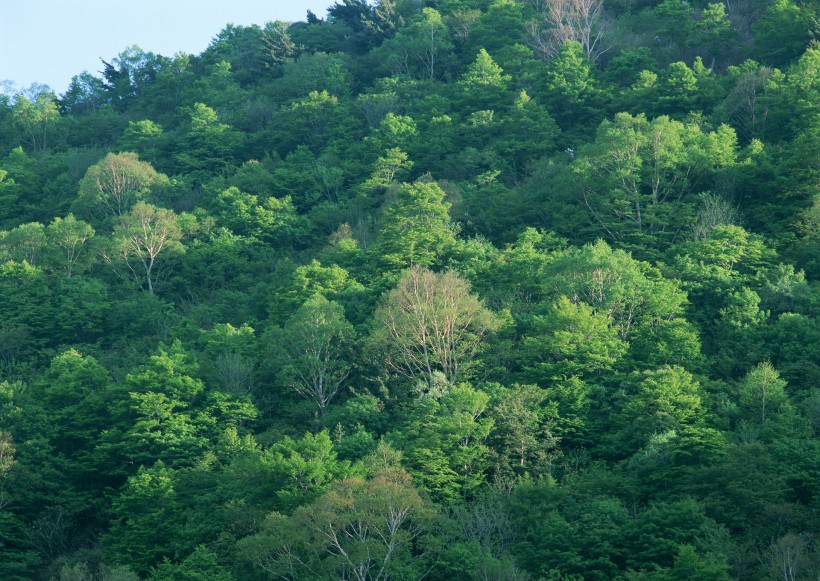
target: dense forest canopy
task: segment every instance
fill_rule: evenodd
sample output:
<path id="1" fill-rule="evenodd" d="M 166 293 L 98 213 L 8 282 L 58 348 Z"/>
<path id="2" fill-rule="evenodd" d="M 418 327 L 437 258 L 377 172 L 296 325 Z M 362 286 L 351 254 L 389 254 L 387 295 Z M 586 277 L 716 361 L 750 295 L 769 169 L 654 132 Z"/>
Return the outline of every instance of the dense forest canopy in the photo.
<path id="1" fill-rule="evenodd" d="M 331 579 L 720 581 L 770 579 L 818 581 L 820 548 L 820 3 L 811 0 L 337 0 L 322 18 L 309 12 L 305 21 L 224 27 L 201 55 L 158 55 L 133 46 L 102 60 L 100 74 L 80 73 L 62 96 L 40 87 L 0 96 L 0 578 L 72 581 Z"/>

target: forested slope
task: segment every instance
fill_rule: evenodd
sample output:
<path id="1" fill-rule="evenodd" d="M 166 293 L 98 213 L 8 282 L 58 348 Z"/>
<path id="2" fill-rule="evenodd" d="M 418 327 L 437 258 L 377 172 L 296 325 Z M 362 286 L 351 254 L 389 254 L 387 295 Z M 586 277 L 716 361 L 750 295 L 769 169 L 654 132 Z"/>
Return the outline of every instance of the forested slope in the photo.
<path id="1" fill-rule="evenodd" d="M 226 27 L 200 55 L 161 56 L 132 47 L 102 61 L 100 74 L 81 73 L 62 96 L 36 88 L 0 97 L 0 578 L 121 581 L 303 579 L 816 580 L 820 564 L 820 130 L 820 6 L 815 0 L 663 0 L 339 0 L 322 19 L 309 12 L 305 22 Z"/>

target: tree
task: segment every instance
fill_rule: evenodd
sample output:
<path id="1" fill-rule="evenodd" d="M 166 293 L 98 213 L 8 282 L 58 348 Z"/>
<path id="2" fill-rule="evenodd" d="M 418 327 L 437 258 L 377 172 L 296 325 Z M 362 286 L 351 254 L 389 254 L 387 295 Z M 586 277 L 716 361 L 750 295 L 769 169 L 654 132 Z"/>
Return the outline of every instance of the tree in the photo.
<path id="1" fill-rule="evenodd" d="M 622 411 L 621 418 L 630 436 L 643 444 L 643 439 L 654 433 L 662 433 L 668 430 L 679 429 L 683 426 L 697 424 L 703 416 L 700 384 L 693 379 L 692 375 L 679 366 L 666 366 L 657 370 L 644 372 L 634 378 L 635 388 Z"/>
<path id="2" fill-rule="evenodd" d="M 203 103 L 197 102 L 188 110 L 189 120 L 185 125 L 186 131 L 181 140 L 181 147 L 175 158 L 177 167 L 181 172 L 190 173 L 196 179 L 202 182 L 213 176 L 224 172 L 233 165 L 237 149 L 240 144 L 242 135 L 227 124 L 221 123 L 217 111 Z"/>
<path id="3" fill-rule="evenodd" d="M 184 252 L 184 248 L 180 241 L 182 237 L 182 231 L 178 223 L 176 214 L 171 210 L 156 207 L 139 201 L 132 209 L 130 213 L 122 217 L 115 227 L 112 250 L 122 258 L 134 281 L 143 289 L 146 285 L 149 293 L 154 293 L 155 285 L 160 276 L 165 265 L 160 259 L 160 255 L 166 256 Z M 107 260 L 113 263 L 113 257 L 108 255 Z"/>
<path id="4" fill-rule="evenodd" d="M 503 90 L 511 77 L 503 75 L 503 70 L 492 58 L 486 50 L 482 48 L 476 56 L 475 60 L 467 69 L 460 80 L 466 91 L 475 90 L 480 90 L 483 88 L 495 88 Z"/>
<path id="5" fill-rule="evenodd" d="M 612 25 L 603 10 L 604 0 L 547 0 L 534 2 L 538 7 L 538 17 L 529 23 L 528 30 L 533 48 L 546 60 L 554 58 L 569 41 L 577 42 L 582 46 L 588 59 L 593 62 L 597 61 L 601 56 L 613 47 L 608 37 Z"/>
<path id="6" fill-rule="evenodd" d="M 697 40 L 708 47 L 708 51 L 714 59 L 720 55 L 734 39 L 736 34 L 732 27 L 732 23 L 723 3 L 710 3 L 701 13 L 701 19 L 694 24 L 697 32 Z"/>
<path id="7" fill-rule="evenodd" d="M 406 267 L 411 265 L 430 266 L 437 260 L 447 247 L 453 244 L 455 239 L 450 222 L 448 211 L 450 204 L 444 201 L 445 193 L 435 182 L 418 180 L 412 184 L 402 184 L 396 193 L 395 201 L 385 210 L 381 231 L 374 247 L 374 253 L 393 267 Z"/>
<path id="8" fill-rule="evenodd" d="M 288 579 L 303 579 L 338 578 L 359 581 L 386 581 L 393 578 L 421 578 L 430 567 L 429 556 L 420 551 L 417 542 L 431 528 L 433 516 L 430 506 L 412 486 L 410 476 L 403 470 L 388 468 L 374 474 L 371 479 L 349 478 L 337 483 L 327 492 L 311 504 L 301 508 L 289 519 L 278 514 L 271 515 L 266 522 L 262 533 L 244 540 L 242 546 L 245 557 L 267 573 Z"/>
<path id="9" fill-rule="evenodd" d="M 549 472 L 558 440 L 553 434 L 553 423 L 554 408 L 550 392 L 533 385 L 515 385 L 509 388 L 500 388 L 493 396 L 492 406 L 489 415 L 494 421 L 492 430 L 489 435 L 487 442 L 496 465 L 495 470 L 500 477 L 525 476 L 540 477 Z"/>
<path id="10" fill-rule="evenodd" d="M 595 313 L 593 308 L 581 302 L 575 304 L 563 295 L 544 315 L 534 317 L 531 334 L 523 339 L 521 356 L 526 378 L 546 388 L 553 381 L 574 376 L 585 379 L 595 378 L 609 371 L 626 351 L 628 346 L 620 337 L 609 313 L 599 312 Z"/>
<path id="11" fill-rule="evenodd" d="M 268 61 L 268 66 L 282 64 L 296 53 L 297 47 L 289 35 L 288 30 L 290 23 L 277 21 L 267 23 L 261 34 L 261 38 L 266 50 L 266 56 Z"/>
<path id="12" fill-rule="evenodd" d="M 545 101 L 561 128 L 568 131 L 579 125 L 586 128 L 593 122 L 597 123 L 603 116 L 601 99 L 605 96 L 597 82 L 595 66 L 586 56 L 581 45 L 574 41 L 570 41 L 563 46 L 552 60 L 546 66 L 543 75 L 544 81 L 541 88 L 545 94 Z"/>
<path id="13" fill-rule="evenodd" d="M 749 371 L 740 386 L 740 403 L 750 411 L 759 413 L 760 427 L 764 427 L 768 418 L 775 412 L 788 400 L 785 390 L 786 382 L 780 378 L 778 371 L 774 368 L 770 362 L 766 361 L 759 364 Z"/>
<path id="14" fill-rule="evenodd" d="M 114 521 L 109 531 L 103 538 L 103 543 L 107 548 L 107 552 L 115 563 L 132 566 L 140 573 L 147 573 L 150 567 L 172 553 L 171 540 L 174 536 L 175 524 L 174 514 L 176 495 L 173 471 L 159 461 L 150 468 L 140 467 L 137 473 L 131 477 L 113 502 Z"/>
<path id="15" fill-rule="evenodd" d="M 373 344 L 385 354 L 387 367 L 404 375 L 433 384 L 436 372 L 443 373 L 451 383 L 468 375 L 469 369 L 477 364 L 472 358 L 480 350 L 484 336 L 500 328 L 500 323 L 496 315 L 486 309 L 478 298 L 470 292 L 469 283 L 453 271 L 437 274 L 416 265 L 403 274 L 396 288 L 389 292 L 375 316 L 377 325 L 372 337 Z"/>
<path id="16" fill-rule="evenodd" d="M 167 177 L 155 171 L 151 165 L 141 161 L 136 153 L 125 152 L 120 154 L 109 153 L 100 161 L 89 168 L 80 183 L 78 203 L 89 211 L 104 218 L 120 217 L 128 213 L 137 202 L 146 201 L 152 189 L 166 182 Z"/>
<path id="17" fill-rule="evenodd" d="M 571 249 L 560 254 L 545 268 L 545 276 L 557 294 L 566 296 L 574 303 L 583 302 L 593 308 L 593 313 L 608 313 L 622 340 L 630 340 L 632 334 L 643 328 L 652 326 L 665 319 L 673 319 L 681 314 L 687 297 L 674 281 L 664 279 L 659 271 L 645 262 L 638 261 L 622 250 L 614 250 L 601 240 L 593 244 L 588 244 L 579 249 Z"/>
<path id="18" fill-rule="evenodd" d="M 166 558 L 162 563 L 152 570 L 149 581 L 234 581 L 235 577 L 226 569 L 218 563 L 217 556 L 203 545 L 198 545 L 193 553 L 176 565 Z"/>
<path id="19" fill-rule="evenodd" d="M 61 119 L 55 95 L 50 92 L 41 92 L 36 97 L 33 102 L 23 96 L 19 96 L 11 110 L 12 123 L 22 139 L 30 146 L 32 151 L 41 151 L 47 149 L 54 134 L 60 125 Z"/>
<path id="20" fill-rule="evenodd" d="M 485 480 L 491 454 L 486 442 L 494 426 L 494 420 L 488 416 L 490 395 L 467 384 L 450 385 L 439 373 L 436 385 L 420 385 L 417 391 L 420 395 L 414 402 L 407 421 L 398 432 L 390 434 L 389 438 L 397 440 L 406 452 L 406 465 L 421 487 L 425 489 L 438 501 L 453 502 L 460 498 L 471 498 Z"/>
<path id="21" fill-rule="evenodd" d="M 49 268 L 59 279 L 69 280 L 73 275 L 83 271 L 91 266 L 93 258 L 90 251 L 86 245 L 94 236 L 95 232 L 91 225 L 81 220 L 77 220 L 72 213 L 64 218 L 57 217 L 47 226 L 45 231 L 49 252 L 46 261 Z"/>
<path id="22" fill-rule="evenodd" d="M 355 335 L 352 326 L 345 320 L 343 307 L 336 302 L 330 301 L 320 294 L 316 294 L 302 305 L 285 325 L 282 338 L 286 361 L 282 373 L 291 387 L 301 396 L 316 404 L 320 417 L 324 416 L 325 409 L 341 388 L 350 373 L 353 364 L 347 359 Z"/>
<path id="23" fill-rule="evenodd" d="M 6 258 L 20 262 L 25 261 L 29 264 L 35 266 L 38 264 L 41 252 L 46 248 L 46 237 L 43 225 L 35 222 L 21 225 L 6 233 L 0 234 L 0 248 L 6 256 Z"/>
<path id="24" fill-rule="evenodd" d="M 299 226 L 299 219 L 290 196 L 282 198 L 269 197 L 264 200 L 259 200 L 257 196 L 246 193 L 233 186 L 219 193 L 213 204 L 213 209 L 220 222 L 237 234 L 245 236 L 252 236 L 269 243 L 292 242 L 295 231 Z"/>
<path id="25" fill-rule="evenodd" d="M 386 41 L 378 51 L 382 54 L 386 65 L 393 74 L 411 75 L 426 80 L 438 80 L 442 75 L 442 70 L 453 47 L 447 27 L 438 11 L 432 8 L 425 7 L 418 13 L 410 24 L 398 31 L 395 37 Z"/>
<path id="26" fill-rule="evenodd" d="M 57 440 L 56 445 L 58 450 L 67 457 L 84 463 L 85 477 L 92 467 L 88 465 L 92 446 L 111 420 L 112 395 L 110 375 L 93 357 L 83 355 L 74 349 L 70 349 L 55 357 L 47 370 L 39 395 L 50 416 L 55 423 Z"/>
<path id="27" fill-rule="evenodd" d="M 584 147 L 573 165 L 582 182 L 581 201 L 589 212 L 593 227 L 622 244 L 633 238 L 642 247 L 649 246 L 649 240 L 666 244 L 690 230 L 694 213 L 690 194 L 694 188 L 709 189 L 709 181 L 736 163 L 736 136 L 731 128 L 723 125 L 713 132 L 705 133 L 697 124 L 685 124 L 663 116 L 649 121 L 643 114 L 633 117 L 627 113 L 618 113 L 614 120 L 601 122 L 594 143 Z"/>

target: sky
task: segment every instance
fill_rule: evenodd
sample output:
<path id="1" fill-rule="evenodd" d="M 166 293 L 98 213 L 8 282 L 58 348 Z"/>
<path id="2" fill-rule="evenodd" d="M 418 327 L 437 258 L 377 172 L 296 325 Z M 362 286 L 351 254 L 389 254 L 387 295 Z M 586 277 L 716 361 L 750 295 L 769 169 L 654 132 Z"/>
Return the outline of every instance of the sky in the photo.
<path id="1" fill-rule="evenodd" d="M 199 55 L 228 23 L 239 25 L 264 24 L 269 21 L 304 21 L 308 9 L 323 19 L 334 0 L 13 0 L 2 2 L 0 13 L 0 81 L 11 81 L 17 88 L 25 88 L 34 83 L 46 84 L 58 94 L 65 92 L 73 76 L 86 70 L 98 77 L 102 67 L 100 58 L 109 61 L 130 46 L 136 45 L 145 51 L 170 56 L 180 52 Z"/>

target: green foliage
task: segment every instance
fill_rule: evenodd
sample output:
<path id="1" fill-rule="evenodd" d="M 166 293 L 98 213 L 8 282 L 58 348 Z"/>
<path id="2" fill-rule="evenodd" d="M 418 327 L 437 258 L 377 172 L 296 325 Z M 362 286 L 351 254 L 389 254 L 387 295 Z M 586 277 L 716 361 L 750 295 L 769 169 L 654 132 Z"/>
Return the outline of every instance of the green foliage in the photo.
<path id="1" fill-rule="evenodd" d="M 535 316 L 532 322 L 532 336 L 525 337 L 522 344 L 522 357 L 525 376 L 545 387 L 552 381 L 575 376 L 587 379 L 596 377 L 611 370 L 619 358 L 626 352 L 627 346 L 620 338 L 611 318 L 607 313 L 594 312 L 593 308 L 582 302 L 575 304 L 563 295 L 543 316 Z"/>
<path id="2" fill-rule="evenodd" d="M 103 160 L 90 167 L 81 181 L 77 205 L 84 215 L 107 218 L 125 216 L 137 202 L 150 200 L 149 195 L 152 189 L 167 181 L 167 177 L 156 172 L 150 164 L 139 160 L 137 154 L 129 152 L 117 154 L 108 153 Z"/>
<path id="3" fill-rule="evenodd" d="M 114 502 L 112 509 L 115 516 L 110 533 L 104 539 L 107 551 L 115 563 L 132 566 L 137 572 L 146 573 L 152 565 L 158 564 L 160 559 L 169 555 L 169 542 L 173 535 L 174 525 L 172 518 L 176 494 L 174 489 L 173 472 L 160 461 L 151 468 L 140 467 L 136 475 L 131 477 Z"/>
<path id="4" fill-rule="evenodd" d="M 191 579 L 613 579 L 644 580 L 809 579 L 820 567 L 816 540 L 820 473 L 820 350 L 819 51 L 816 1 L 544 0 L 338 0 L 321 20 L 226 26 L 202 53 L 164 57 L 131 46 L 103 65 L 99 78 L 82 72 L 60 97 L 41 85 L 0 87 L 0 578 L 80 580 Z"/>
<path id="5" fill-rule="evenodd" d="M 414 265 L 428 267 L 435 263 L 454 241 L 454 235 L 448 213 L 450 206 L 445 200 L 445 193 L 434 181 L 418 181 L 411 184 L 404 184 L 397 190 L 395 200 L 385 210 L 379 238 L 374 247 L 380 262 L 392 269 L 399 269 Z"/>
<path id="6" fill-rule="evenodd" d="M 301 396 L 315 403 L 321 416 L 330 402 L 335 397 L 350 374 L 352 364 L 350 357 L 355 336 L 352 326 L 345 319 L 343 306 L 328 300 L 320 294 L 316 294 L 302 305 L 289 320 L 283 329 L 280 349 L 286 354 L 281 372 L 285 382 Z"/>
<path id="7" fill-rule="evenodd" d="M 226 226 L 233 232 L 242 236 L 253 237 L 269 243 L 280 245 L 290 243 L 293 238 L 299 234 L 301 224 L 290 197 L 279 199 L 271 197 L 260 203 L 257 196 L 245 193 L 233 186 L 218 194 L 213 204 L 213 210 L 220 224 Z"/>

